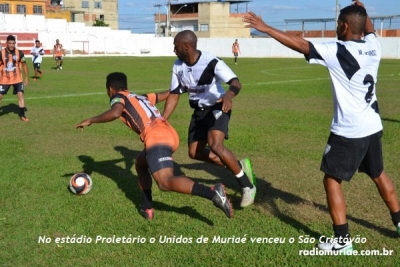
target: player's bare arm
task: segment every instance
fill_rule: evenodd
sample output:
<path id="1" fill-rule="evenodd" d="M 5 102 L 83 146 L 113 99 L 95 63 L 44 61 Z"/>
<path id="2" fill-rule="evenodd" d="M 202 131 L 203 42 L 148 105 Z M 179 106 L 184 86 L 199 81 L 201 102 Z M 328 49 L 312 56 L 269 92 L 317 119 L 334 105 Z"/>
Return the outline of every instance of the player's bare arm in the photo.
<path id="1" fill-rule="evenodd" d="M 168 119 L 175 109 L 177 105 L 179 100 L 180 94 L 172 94 L 170 93 L 166 99 L 166 100 L 163 113 L 163 117 L 166 119 Z"/>
<path id="2" fill-rule="evenodd" d="M 268 25 L 263 21 L 261 17 L 250 11 L 242 17 L 242 21 L 249 24 L 244 27 L 249 28 L 253 28 L 261 32 L 269 34 L 270 36 L 278 41 L 284 45 L 300 53 L 307 55 L 309 54 L 309 45 L 308 41 L 300 37 L 296 36 L 289 35 L 284 32 L 274 28 Z"/>
<path id="3" fill-rule="evenodd" d="M 120 117 L 124 108 L 123 104 L 117 103 L 111 107 L 111 109 L 101 114 L 84 120 L 77 125 L 76 124 L 76 128 L 82 128 L 86 126 L 90 126 L 93 123 L 103 123 L 112 121 Z"/>
<path id="4" fill-rule="evenodd" d="M 223 97 L 217 100 L 217 103 L 221 102 L 223 103 L 222 110 L 222 111 L 227 112 L 228 112 L 231 110 L 232 106 L 232 99 L 238 94 L 241 89 L 241 84 L 238 79 L 233 79 L 229 84 L 229 88 L 226 92 Z"/>
<path id="5" fill-rule="evenodd" d="M 156 93 L 157 95 L 157 103 L 161 102 L 165 100 L 166 100 L 170 93 L 170 90 L 166 90 L 166 91 L 158 93 Z"/>
<path id="6" fill-rule="evenodd" d="M 21 61 L 22 69 L 24 73 L 24 84 L 25 86 L 28 85 L 29 81 L 29 72 L 28 67 L 26 63 L 26 61 Z"/>

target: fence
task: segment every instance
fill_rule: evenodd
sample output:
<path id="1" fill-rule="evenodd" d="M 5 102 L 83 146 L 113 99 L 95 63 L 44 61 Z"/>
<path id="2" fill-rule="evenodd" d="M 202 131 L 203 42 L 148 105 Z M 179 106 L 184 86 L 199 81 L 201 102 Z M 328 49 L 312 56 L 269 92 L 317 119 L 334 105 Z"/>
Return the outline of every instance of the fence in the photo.
<path id="1" fill-rule="evenodd" d="M 17 38 L 18 42 L 22 42 L 27 33 L 37 33 L 37 37 L 41 42 L 46 51 L 52 51 L 56 39 L 59 39 L 67 53 L 71 55 L 118 55 L 141 56 L 174 56 L 173 37 L 156 37 L 155 34 L 136 34 L 126 30 L 113 30 L 108 27 L 86 27 L 84 23 L 74 22 L 68 22 L 62 19 L 45 19 L 44 16 L 30 15 L 20 15 L 4 14 L 0 13 L 0 37 L 6 33 L 11 33 L 20 37 Z M 279 57 L 283 58 L 292 57 L 302 57 L 302 55 L 285 47 L 278 42 L 271 38 L 244 38 L 239 40 L 241 51 L 240 57 Z M 222 57 L 232 57 L 231 48 L 234 39 L 228 38 L 199 38 L 198 43 L 198 49 L 208 51 Z M 400 37 L 378 37 L 382 47 L 382 57 L 387 58 L 400 59 Z M 335 40 L 335 38 L 309 38 L 307 39 L 319 42 L 324 42 L 330 40 Z M 33 38 L 29 37 L 31 43 Z M 0 40 L 2 43 L 6 40 Z"/>

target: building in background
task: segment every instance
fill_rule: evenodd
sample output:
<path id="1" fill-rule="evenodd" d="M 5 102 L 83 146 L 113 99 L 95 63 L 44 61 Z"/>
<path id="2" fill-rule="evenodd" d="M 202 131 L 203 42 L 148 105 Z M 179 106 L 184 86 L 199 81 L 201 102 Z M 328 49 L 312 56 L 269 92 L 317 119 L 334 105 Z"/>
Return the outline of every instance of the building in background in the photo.
<path id="1" fill-rule="evenodd" d="M 233 0 L 223 1 L 219 0 L 197 1 L 179 1 L 179 4 L 169 0 L 167 6 L 167 13 L 161 14 L 159 9 L 163 6 L 157 4 L 159 12 L 154 16 L 156 36 L 174 36 L 179 32 L 183 30 L 191 30 L 195 32 L 198 37 L 203 38 L 223 37 L 240 38 L 246 38 L 250 37 L 250 28 L 244 28 L 241 18 L 244 14 L 239 12 L 239 6 L 244 6 L 244 13 L 247 12 L 247 5 L 251 0 Z"/>
<path id="2" fill-rule="evenodd" d="M 118 0 L 89 0 L 85 1 L 79 0 L 28 0 L 24 1 L 18 0 L 0 0 L 0 13 L 7 14 L 41 15 L 43 15 L 47 18 L 58 19 L 64 19 L 70 22 L 82 22 L 87 26 L 91 26 L 98 20 L 108 24 L 111 29 L 118 29 Z"/>

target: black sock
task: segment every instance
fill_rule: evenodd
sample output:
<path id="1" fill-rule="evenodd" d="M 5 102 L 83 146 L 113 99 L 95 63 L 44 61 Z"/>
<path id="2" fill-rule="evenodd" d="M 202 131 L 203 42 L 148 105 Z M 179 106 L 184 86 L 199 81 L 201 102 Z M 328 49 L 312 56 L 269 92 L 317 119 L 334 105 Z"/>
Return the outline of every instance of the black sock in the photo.
<path id="1" fill-rule="evenodd" d="M 211 189 L 211 188 L 204 185 L 197 183 L 199 182 L 194 182 L 194 184 L 192 188 L 191 194 L 194 195 L 209 199 L 210 200 L 212 200 L 215 194 L 215 191 Z"/>
<path id="2" fill-rule="evenodd" d="M 253 188 L 253 184 L 250 181 L 246 174 L 245 175 L 245 172 L 243 176 L 239 178 L 237 177 L 239 185 L 243 188 L 246 187 L 248 187 L 252 189 Z M 243 170 L 243 166 L 241 164 L 239 160 L 237 161 L 241 169 Z"/>
<path id="3" fill-rule="evenodd" d="M 246 187 L 253 188 L 253 184 L 250 181 L 246 174 L 245 174 L 239 178 L 237 177 L 238 182 L 241 187 L 244 188 Z"/>
<path id="4" fill-rule="evenodd" d="M 400 211 L 394 213 L 390 213 L 392 220 L 395 226 L 397 226 L 400 222 Z"/>
<path id="5" fill-rule="evenodd" d="M 240 177 L 237 177 L 238 182 L 239 184 L 242 188 L 247 187 L 251 188 L 251 189 L 253 188 L 253 184 L 250 181 L 246 174 L 244 172 L 244 175 Z M 242 170 L 243 168 L 239 161 L 238 160 L 239 165 L 241 168 Z"/>
<path id="6" fill-rule="evenodd" d="M 19 110 L 19 116 L 21 117 L 25 117 L 25 107 L 20 107 Z"/>
<path id="7" fill-rule="evenodd" d="M 152 193 L 151 189 L 146 189 L 142 191 L 142 209 L 144 210 L 153 208 L 152 207 Z"/>
<path id="8" fill-rule="evenodd" d="M 333 228 L 335 237 L 340 237 L 345 238 L 343 237 L 348 237 L 350 236 L 348 227 L 348 223 L 340 225 L 333 225 Z"/>

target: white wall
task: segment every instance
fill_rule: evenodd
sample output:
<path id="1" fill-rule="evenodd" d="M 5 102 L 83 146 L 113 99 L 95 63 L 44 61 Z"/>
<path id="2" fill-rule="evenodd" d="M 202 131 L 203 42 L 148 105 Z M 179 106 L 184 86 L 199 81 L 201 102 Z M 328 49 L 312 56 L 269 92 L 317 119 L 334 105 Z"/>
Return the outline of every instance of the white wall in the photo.
<path id="1" fill-rule="evenodd" d="M 38 39 L 42 42 L 44 49 L 52 49 L 56 39 L 60 40 L 66 50 L 70 54 L 82 47 L 87 48 L 90 55 L 118 55 L 151 56 L 175 56 L 173 49 L 173 37 L 155 37 L 155 34 L 134 34 L 127 30 L 113 30 L 108 27 L 85 27 L 84 23 L 77 22 L 69 23 L 65 20 L 61 19 L 45 19 L 44 16 L 28 15 L 20 15 L 4 14 L 0 13 L 0 36 L 2 32 L 38 32 Z M 241 51 L 240 57 L 289 57 L 300 58 L 304 56 L 287 48 L 271 38 L 245 38 L 239 40 Z M 232 57 L 231 48 L 234 38 L 199 38 L 198 43 L 198 49 L 208 51 L 220 57 Z M 400 59 L 400 37 L 387 37 L 385 38 L 379 38 L 382 48 L 382 58 L 389 58 Z M 311 41 L 324 42 L 335 39 L 327 38 L 310 38 Z M 82 41 L 86 42 L 84 45 Z"/>

